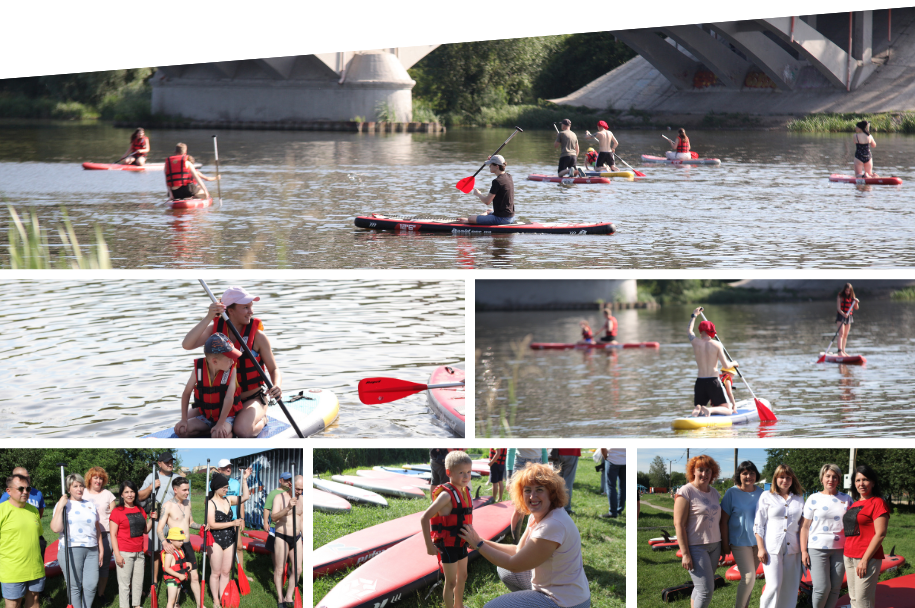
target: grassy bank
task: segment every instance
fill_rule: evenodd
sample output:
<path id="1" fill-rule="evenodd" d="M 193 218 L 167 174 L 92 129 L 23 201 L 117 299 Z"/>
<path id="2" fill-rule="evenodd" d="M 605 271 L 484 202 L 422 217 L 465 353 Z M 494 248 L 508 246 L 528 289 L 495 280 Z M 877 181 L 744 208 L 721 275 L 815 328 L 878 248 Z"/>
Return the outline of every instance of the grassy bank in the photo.
<path id="1" fill-rule="evenodd" d="M 787 127 L 789 131 L 802 132 L 854 132 L 856 123 L 862 120 L 868 120 L 871 124 L 871 133 L 915 133 L 915 113 L 887 113 L 878 114 L 830 113 L 812 114 L 788 123 Z"/>
<path id="2" fill-rule="evenodd" d="M 590 457 L 581 459 L 576 474 L 573 497 L 574 518 L 582 539 L 583 558 L 592 596 L 591 605 L 595 608 L 622 608 L 626 605 L 625 560 L 625 516 L 614 520 L 602 520 L 599 515 L 607 511 L 607 498 L 600 492 L 600 479 L 593 466 L 593 461 Z M 357 506 L 349 514 L 336 514 L 314 513 L 314 548 L 319 547 L 344 535 L 386 521 L 424 510 L 429 504 L 429 500 L 387 499 L 390 506 L 386 509 Z M 469 575 L 464 597 L 467 608 L 480 608 L 487 602 L 508 591 L 497 577 L 495 567 L 484 559 L 477 559 L 469 564 Z M 428 588 L 404 598 L 397 603 L 402 608 L 441 606 L 441 587 L 432 592 L 429 600 L 423 599 Z M 349 572 L 341 572 L 314 581 L 313 606 L 326 595 Z M 472 483 L 473 492 L 482 485 L 481 496 L 488 495 L 485 478 Z M 357 469 L 349 469 L 343 473 L 354 475 Z M 403 462 L 392 462 L 391 465 L 398 466 Z"/>
<path id="3" fill-rule="evenodd" d="M 574 128 L 581 130 L 588 127 L 595 131 L 598 120 L 606 120 L 613 126 L 613 117 L 620 113 L 612 111 L 600 111 L 582 106 L 573 106 L 559 105 L 543 100 L 536 104 L 504 105 L 497 107 L 483 107 L 479 113 L 445 113 L 443 117 L 445 124 L 449 126 L 488 127 L 510 127 L 519 126 L 524 129 L 534 129 L 553 130 L 552 123 L 557 123 L 566 118 L 571 120 Z"/>
<path id="4" fill-rule="evenodd" d="M 674 501 L 665 495 L 643 495 L 642 515 L 638 523 L 637 542 L 637 586 L 638 604 L 640 608 L 660 608 L 670 606 L 677 608 L 688 608 L 690 604 L 689 596 L 666 605 L 661 598 L 661 590 L 690 581 L 689 573 L 682 568 L 680 558 L 676 558 L 676 551 L 653 552 L 648 544 L 648 539 L 662 536 L 660 528 L 667 530 L 671 535 L 675 534 L 673 524 L 673 514 L 649 507 L 648 503 L 672 509 Z M 915 557 L 915 538 L 907 533 L 915 524 L 915 508 L 897 505 L 891 517 L 887 537 L 883 544 L 884 550 L 887 554 L 894 545 L 897 553 L 907 558 Z M 728 581 L 726 585 L 713 593 L 711 608 L 731 608 L 736 604 L 737 582 Z M 881 575 L 881 580 L 912 573 L 914 568 L 908 562 L 897 571 Z M 765 579 L 757 581 L 750 599 L 750 606 L 758 605 Z M 798 602 L 798 606 L 809 607 L 811 603 L 809 596 Z M 727 568 L 719 568 L 717 574 L 723 577 Z"/>

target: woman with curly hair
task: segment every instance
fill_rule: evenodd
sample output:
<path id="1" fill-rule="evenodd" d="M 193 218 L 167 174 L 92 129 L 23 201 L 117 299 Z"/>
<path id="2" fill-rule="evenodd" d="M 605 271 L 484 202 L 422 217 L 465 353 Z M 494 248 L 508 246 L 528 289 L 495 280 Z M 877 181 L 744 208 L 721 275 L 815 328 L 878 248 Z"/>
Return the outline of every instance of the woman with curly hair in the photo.
<path id="1" fill-rule="evenodd" d="M 786 465 L 779 465 L 774 472 L 770 491 L 763 494 L 758 503 L 754 527 L 757 542 L 759 559 L 763 566 L 766 582 L 766 587 L 760 599 L 760 608 L 793 608 L 796 604 L 802 569 L 801 564 L 800 527 L 804 509 L 803 488 L 791 468 Z"/>
<path id="2" fill-rule="evenodd" d="M 691 600 L 692 608 L 707 608 L 711 602 L 712 594 L 715 588 L 715 570 L 721 557 L 720 504 L 720 494 L 711 485 L 720 473 L 720 466 L 707 454 L 691 458 L 687 463 L 686 476 L 689 482 L 679 488 L 674 499 L 674 523 L 682 559 L 682 567 L 688 571 L 694 584 Z"/>
<path id="3" fill-rule="evenodd" d="M 470 546 L 477 549 L 484 558 L 497 566 L 498 575 L 511 592 L 488 602 L 483 608 L 588 608 L 590 604 L 590 591 L 583 564 L 580 534 L 574 522 L 564 508 L 569 500 L 564 481 L 557 471 L 548 465 L 532 463 L 520 470 L 516 470 L 510 482 L 510 495 L 517 511 L 530 515 L 528 525 L 517 546 L 501 544 L 482 539 L 470 524 L 465 526 L 460 535 Z"/>
<path id="4" fill-rule="evenodd" d="M 882 547 L 882 541 L 886 536 L 890 514 L 889 507 L 882 496 L 882 490 L 876 472 L 866 464 L 856 468 L 853 480 L 853 497 L 857 499 L 848 509 L 843 518 L 846 541 L 844 547 L 844 561 L 848 584 L 849 597 L 853 606 L 875 606 L 876 586 L 880 576 L 880 565 L 885 556 Z"/>
<path id="5" fill-rule="evenodd" d="M 110 539 L 110 526 L 109 522 L 111 513 L 116 503 L 116 496 L 107 489 L 109 478 L 107 473 L 102 467 L 92 467 L 85 473 L 86 487 L 84 494 L 84 498 L 90 501 L 95 505 L 98 516 L 99 522 L 105 532 L 101 539 L 102 545 L 98 548 L 103 555 L 99 573 L 97 592 L 97 597 L 101 598 L 105 592 L 110 570 L 110 562 L 112 555 L 112 549 Z"/>

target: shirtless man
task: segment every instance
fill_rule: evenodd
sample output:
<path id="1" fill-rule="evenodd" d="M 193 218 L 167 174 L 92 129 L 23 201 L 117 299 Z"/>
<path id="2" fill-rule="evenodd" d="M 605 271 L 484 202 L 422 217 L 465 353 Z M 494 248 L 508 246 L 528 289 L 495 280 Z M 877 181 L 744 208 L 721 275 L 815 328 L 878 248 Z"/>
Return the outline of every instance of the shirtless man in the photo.
<path id="1" fill-rule="evenodd" d="M 304 511 L 301 499 L 303 491 L 303 477 L 299 475 L 294 478 L 294 496 L 291 492 L 292 488 L 275 496 L 272 507 L 271 519 L 274 523 L 275 532 L 274 555 L 274 564 L 284 564 L 293 551 L 293 542 L 295 544 L 299 562 L 303 559 L 302 529 L 304 522 L 303 515 Z M 294 595 L 302 570 L 301 563 L 296 563 L 288 579 L 287 589 L 283 598 L 283 569 L 277 567 L 274 571 L 274 581 L 278 596 L 278 608 L 294 605 Z M 293 535 L 293 517 L 295 517 L 295 535 Z"/>
<path id="2" fill-rule="evenodd" d="M 698 367 L 698 375 L 695 385 L 695 394 L 693 416 L 709 416 L 713 414 L 729 415 L 736 412 L 736 406 L 730 403 L 718 375 L 718 362 L 725 368 L 736 367 L 736 362 L 729 361 L 721 344 L 714 340 L 716 333 L 715 326 L 709 321 L 702 321 L 699 325 L 700 338 L 692 330 L 697 317 L 704 309 L 700 306 L 692 313 L 688 329 L 689 339 L 693 348 Z M 706 407 L 710 400 L 713 407 Z"/>
<path id="3" fill-rule="evenodd" d="M 282 569 L 283 562 L 279 561 L 280 557 L 275 550 L 275 528 L 272 521 L 272 512 L 274 499 L 281 493 L 287 493 L 291 491 L 293 481 L 291 473 L 287 472 L 282 472 L 279 478 L 279 483 L 278 487 L 269 493 L 264 504 L 262 515 L 263 529 L 268 535 L 265 546 L 272 556 L 274 571 Z M 292 562 L 291 555 L 288 561 Z"/>
<path id="4" fill-rule="evenodd" d="M 162 504 L 160 517 L 156 529 L 156 533 L 159 539 L 159 545 L 166 553 L 174 554 L 175 548 L 172 543 L 166 541 L 166 537 L 170 528 L 178 528 L 182 530 L 186 538 L 190 539 L 190 529 L 199 530 L 201 525 L 194 522 L 189 497 L 189 480 L 185 477 L 176 477 L 172 480 L 173 498 Z M 200 606 L 199 590 L 200 586 L 198 577 L 196 556 L 192 544 L 187 540 L 183 543 L 182 550 L 186 559 L 191 565 L 190 579 L 191 583 L 190 587 L 195 598 L 195 605 Z"/>

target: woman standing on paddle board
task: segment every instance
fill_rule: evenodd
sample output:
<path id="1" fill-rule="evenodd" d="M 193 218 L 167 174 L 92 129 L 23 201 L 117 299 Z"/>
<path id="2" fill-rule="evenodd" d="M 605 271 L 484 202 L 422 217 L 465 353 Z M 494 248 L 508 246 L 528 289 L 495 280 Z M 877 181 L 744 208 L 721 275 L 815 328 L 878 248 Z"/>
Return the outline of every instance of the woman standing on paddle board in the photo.
<path id="1" fill-rule="evenodd" d="M 842 520 L 852 502 L 852 497 L 838 491 L 843 472 L 836 464 L 826 464 L 821 469 L 819 478 L 824 490 L 810 495 L 805 503 L 800 535 L 802 565 L 809 568 L 813 587 L 812 607 L 817 608 L 834 607 L 839 597 L 845 567 L 843 561 L 843 552 L 846 540 Z"/>
<path id="2" fill-rule="evenodd" d="M 705 455 L 692 457 L 687 463 L 686 478 L 690 481 L 678 489 L 674 498 L 674 522 L 677 540 L 681 553 L 682 567 L 689 572 L 694 585 L 691 597 L 691 608 L 709 608 L 715 587 L 715 570 L 722 556 L 720 493 L 711 485 L 719 476 L 720 468 L 716 461 Z"/>
<path id="3" fill-rule="evenodd" d="M 517 545 L 509 545 L 483 540 L 470 524 L 465 526 L 460 535 L 470 546 L 476 548 L 485 559 L 497 566 L 498 576 L 511 592 L 486 603 L 484 608 L 513 608 L 521 605 L 527 608 L 587 608 L 591 605 L 589 584 L 584 571 L 580 535 L 575 523 L 563 507 L 569 502 L 563 478 L 547 464 L 528 464 L 524 469 L 516 471 L 511 481 L 510 494 L 516 510 L 530 516 L 527 528 Z"/>
<path id="4" fill-rule="evenodd" d="M 690 152 L 690 142 L 686 134 L 685 129 L 681 128 L 678 131 L 678 136 L 676 142 L 670 142 L 674 149 L 666 152 L 666 158 L 669 160 L 691 160 L 692 156 Z"/>
<path id="5" fill-rule="evenodd" d="M 759 562 L 753 528 L 758 502 L 764 491 L 756 485 L 759 479 L 759 471 L 752 461 L 744 461 L 739 465 L 734 477 L 734 485 L 727 490 L 721 504 L 721 516 L 720 527 L 722 539 L 722 555 L 732 554 L 741 577 L 738 587 L 734 608 L 746 608 L 755 585 Z"/>
<path id="6" fill-rule="evenodd" d="M 863 120 L 855 124 L 854 144 L 855 142 L 855 148 L 854 163 L 855 176 L 864 178 L 877 177 L 873 170 L 873 158 L 871 152 L 871 148 L 876 148 L 876 143 L 870 133 L 870 124 L 867 120 Z"/>
<path id="7" fill-rule="evenodd" d="M 125 156 L 122 160 L 122 164 L 142 166 L 146 165 L 146 158 L 150 151 L 150 145 L 149 138 L 145 136 L 145 132 L 143 128 L 137 128 L 132 134 L 129 148 Z"/>
<path id="8" fill-rule="evenodd" d="M 882 495 L 882 491 L 876 472 L 866 464 L 856 467 L 853 480 L 853 495 L 857 500 L 848 509 L 843 518 L 846 540 L 844 548 L 844 563 L 847 576 L 849 597 L 854 605 L 875 606 L 876 590 L 884 557 L 882 542 L 886 536 L 890 514 L 888 506 Z"/>
<path id="9" fill-rule="evenodd" d="M 513 197 L 514 189 L 513 180 L 510 174 L 506 173 L 506 162 L 503 156 L 497 154 L 491 157 L 485 162 L 492 174 L 496 176 L 493 180 L 489 193 L 485 194 L 479 189 L 472 190 L 473 194 L 477 196 L 483 204 L 488 205 L 492 204 L 492 208 L 487 215 L 476 215 L 458 219 L 458 223 L 465 223 L 481 225 L 500 225 L 511 224 L 514 220 L 514 206 Z"/>
<path id="10" fill-rule="evenodd" d="M 859 301 L 855 296 L 854 290 L 851 283 L 846 283 L 842 291 L 838 294 L 836 304 L 837 308 L 836 323 L 839 332 L 837 346 L 839 356 L 848 356 L 846 349 L 847 339 L 853 319 L 852 315 L 854 311 L 859 309 Z"/>
<path id="11" fill-rule="evenodd" d="M 112 552 L 109 530 L 109 521 L 111 512 L 115 504 L 116 498 L 106 487 L 109 480 L 108 474 L 102 467 L 91 467 L 84 476 L 88 483 L 83 496 L 95 504 L 100 524 L 105 531 L 101 539 L 100 551 L 102 555 L 102 563 L 99 570 L 99 580 L 97 590 L 97 597 L 103 597 L 107 584 L 110 571 L 110 563 Z"/>
<path id="12" fill-rule="evenodd" d="M 794 472 L 786 465 L 779 465 L 774 472 L 771 490 L 763 494 L 759 501 L 754 526 L 759 560 L 763 565 L 766 582 L 765 590 L 760 599 L 760 608 L 787 608 L 795 606 L 801 578 L 800 525 L 804 509 L 803 489 Z"/>

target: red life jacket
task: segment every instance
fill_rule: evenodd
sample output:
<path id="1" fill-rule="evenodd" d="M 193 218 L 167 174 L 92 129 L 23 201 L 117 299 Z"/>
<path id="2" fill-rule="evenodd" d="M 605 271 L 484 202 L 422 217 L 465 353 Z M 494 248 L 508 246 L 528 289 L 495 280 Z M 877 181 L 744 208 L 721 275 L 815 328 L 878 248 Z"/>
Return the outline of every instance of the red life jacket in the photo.
<path id="1" fill-rule="evenodd" d="M 592 340 L 593 338 L 593 331 L 589 328 L 583 328 L 582 331 L 582 336 L 584 340 Z"/>
<path id="2" fill-rule="evenodd" d="M 849 309 L 853 306 L 854 298 L 849 296 L 845 296 L 843 291 L 842 298 L 842 312 L 849 312 Z"/>
<path id="3" fill-rule="evenodd" d="M 464 492 L 460 492 L 449 482 L 436 487 L 432 492 L 433 502 L 441 491 L 446 491 L 450 496 L 452 504 L 452 512 L 448 515 L 440 515 L 430 519 L 431 531 L 431 538 L 435 544 L 447 547 L 458 547 L 466 545 L 466 541 L 459 537 L 459 533 L 465 525 L 472 524 L 472 501 L 469 488 L 464 488 Z"/>
<path id="4" fill-rule="evenodd" d="M 174 189 L 195 182 L 194 176 L 187 167 L 187 154 L 167 157 L 165 165 L 166 178 L 168 187 Z"/>
<path id="5" fill-rule="evenodd" d="M 145 149 L 149 147 L 149 142 L 148 138 L 144 136 L 136 139 L 131 142 L 131 152 L 136 152 Z"/>
<path id="6" fill-rule="evenodd" d="M 264 382 L 255 366 L 245 353 L 238 361 L 237 383 L 241 393 L 246 393 L 251 390 L 259 388 Z M 263 324 L 259 318 L 252 318 L 242 333 L 242 337 L 250 350 L 253 351 L 257 331 L 263 330 Z M 214 324 L 213 333 L 223 333 L 235 344 L 234 336 L 223 318 L 219 316 Z M 254 357 L 258 365 L 263 366 L 262 358 L 258 352 Z"/>
<path id="7" fill-rule="evenodd" d="M 608 325 L 606 335 L 611 337 L 615 337 L 617 333 L 618 324 L 616 318 L 611 315 L 608 319 Z"/>
<path id="8" fill-rule="evenodd" d="M 181 549 L 175 549 L 174 555 L 175 563 L 171 567 L 172 570 L 184 575 L 189 577 L 190 567 L 191 567 L 189 562 Z M 163 570 L 164 578 L 166 580 L 172 580 L 182 582 L 178 578 Z M 168 553 L 164 550 L 162 550 L 160 560 L 164 560 L 164 556 Z"/>
<path id="9" fill-rule="evenodd" d="M 507 449 L 494 449 L 490 448 L 490 459 L 492 460 L 494 456 L 498 455 L 493 462 L 493 464 L 500 464 L 504 465 L 506 461 Z"/>
<path id="10" fill-rule="evenodd" d="M 229 381 L 236 365 L 215 377 L 218 381 L 216 385 L 210 385 L 210 381 L 205 358 L 195 359 L 195 370 L 197 381 L 194 390 L 194 407 L 199 408 L 202 414 L 209 420 L 218 421 L 228 389 Z M 233 416 L 241 409 L 240 388 L 236 385 L 233 405 L 227 417 Z"/>
<path id="11" fill-rule="evenodd" d="M 590 151 L 586 153 L 586 161 L 591 164 L 595 163 L 598 157 L 598 153 L 594 151 Z"/>
<path id="12" fill-rule="evenodd" d="M 688 137 L 682 137 L 678 136 L 677 142 L 676 153 L 690 153 L 690 146 Z"/>

